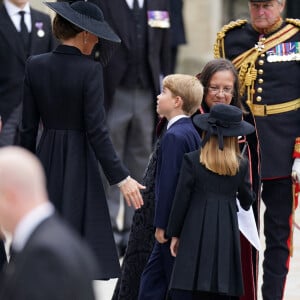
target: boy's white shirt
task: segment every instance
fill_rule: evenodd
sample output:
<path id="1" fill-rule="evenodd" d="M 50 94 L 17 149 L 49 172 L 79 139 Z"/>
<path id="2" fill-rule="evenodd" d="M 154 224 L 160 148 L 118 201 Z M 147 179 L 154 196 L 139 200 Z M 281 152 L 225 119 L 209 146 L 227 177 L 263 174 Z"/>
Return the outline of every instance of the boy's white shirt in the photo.
<path id="1" fill-rule="evenodd" d="M 189 118 L 189 116 L 182 114 L 180 115 L 178 115 L 174 117 L 169 120 L 167 126 L 167 130 L 176 122 L 180 119 L 183 118 Z"/>

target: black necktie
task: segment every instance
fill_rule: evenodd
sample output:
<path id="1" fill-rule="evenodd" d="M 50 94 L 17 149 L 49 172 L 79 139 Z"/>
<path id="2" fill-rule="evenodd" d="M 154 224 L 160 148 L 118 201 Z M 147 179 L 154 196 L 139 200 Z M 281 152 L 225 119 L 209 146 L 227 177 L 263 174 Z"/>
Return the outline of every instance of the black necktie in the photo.
<path id="1" fill-rule="evenodd" d="M 140 13 L 140 9 L 139 5 L 138 0 L 134 0 L 133 5 L 133 12 L 136 20 L 138 20 L 139 15 Z"/>
<path id="2" fill-rule="evenodd" d="M 25 23 L 24 19 L 25 11 L 19 11 L 20 17 L 21 15 L 20 24 L 20 29 L 21 29 L 20 33 L 24 43 L 24 46 L 26 54 L 28 54 L 29 46 L 29 34 L 28 29 Z"/>
<path id="3" fill-rule="evenodd" d="M 133 4 L 133 8 L 134 10 L 138 10 L 139 9 L 139 5 L 138 0 L 134 0 Z"/>

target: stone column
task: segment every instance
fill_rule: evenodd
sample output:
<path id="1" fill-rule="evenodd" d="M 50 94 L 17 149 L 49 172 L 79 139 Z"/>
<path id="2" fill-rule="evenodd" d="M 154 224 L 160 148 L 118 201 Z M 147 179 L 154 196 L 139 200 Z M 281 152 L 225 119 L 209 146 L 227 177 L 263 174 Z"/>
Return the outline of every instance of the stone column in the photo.
<path id="1" fill-rule="evenodd" d="M 42 11 L 45 11 L 46 13 L 47 9 L 46 7 L 42 2 L 44 1 L 38 0 L 29 0 L 29 1 L 32 6 L 33 7 Z M 48 0 L 51 1 L 53 0 Z"/>
<path id="2" fill-rule="evenodd" d="M 45 1 L 54 2 L 54 0 L 29 0 L 30 3 L 32 7 L 49 14 L 49 15 L 53 16 L 55 15 L 52 10 L 51 10 L 44 4 L 42 3 Z"/>
<path id="3" fill-rule="evenodd" d="M 221 0 L 206 1 L 202 0 L 184 0 L 184 18 L 187 37 L 187 44 L 180 46 L 178 59 L 177 72 L 191 74 L 195 74 L 200 72 L 204 64 L 209 60 L 213 58 L 213 45 L 215 41 L 216 34 L 221 27 L 222 14 L 223 8 L 223 1 Z"/>

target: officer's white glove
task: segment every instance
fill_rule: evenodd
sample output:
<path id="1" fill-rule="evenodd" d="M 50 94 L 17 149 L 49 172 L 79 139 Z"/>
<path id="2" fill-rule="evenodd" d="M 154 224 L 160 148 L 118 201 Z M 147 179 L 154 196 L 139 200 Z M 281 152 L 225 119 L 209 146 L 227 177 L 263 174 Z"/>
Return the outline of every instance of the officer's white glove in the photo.
<path id="1" fill-rule="evenodd" d="M 298 182 L 300 182 L 300 158 L 295 158 L 294 161 L 292 168 L 292 174 L 291 174 L 293 179 Z"/>

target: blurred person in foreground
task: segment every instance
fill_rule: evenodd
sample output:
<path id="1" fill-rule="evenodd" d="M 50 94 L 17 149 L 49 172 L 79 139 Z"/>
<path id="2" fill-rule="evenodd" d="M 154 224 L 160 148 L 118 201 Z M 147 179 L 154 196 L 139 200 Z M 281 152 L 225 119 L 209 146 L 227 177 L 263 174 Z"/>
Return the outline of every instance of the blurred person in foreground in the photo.
<path id="1" fill-rule="evenodd" d="M 91 252 L 82 240 L 55 212 L 53 205 L 49 202 L 46 187 L 46 180 L 43 168 L 40 162 L 33 154 L 26 150 L 15 146 L 0 148 L 0 224 L 6 231 L 12 235 L 11 260 L 2 270 L 0 282 L 0 299 L 15 300 L 95 300 L 92 282 L 97 264 L 95 259 Z"/>

